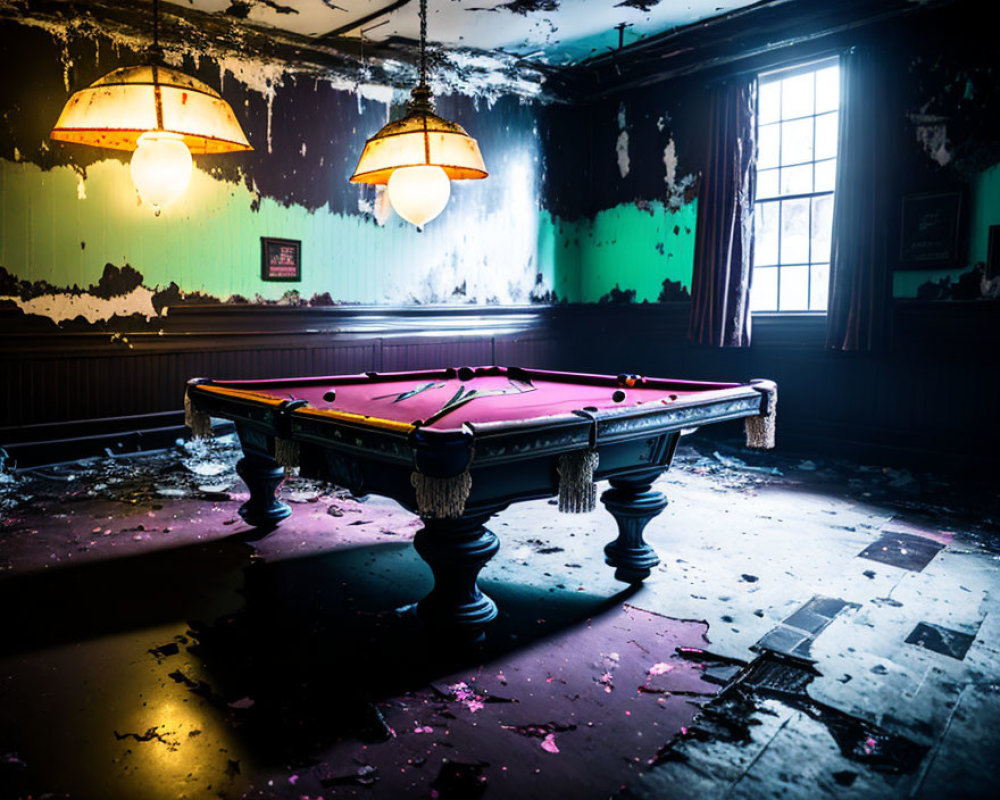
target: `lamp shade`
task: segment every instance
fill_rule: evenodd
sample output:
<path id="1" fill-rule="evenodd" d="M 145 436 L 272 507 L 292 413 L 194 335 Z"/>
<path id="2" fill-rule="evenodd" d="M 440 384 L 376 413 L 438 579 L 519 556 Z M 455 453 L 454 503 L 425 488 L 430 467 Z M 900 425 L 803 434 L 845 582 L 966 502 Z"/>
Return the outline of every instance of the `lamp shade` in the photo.
<path id="1" fill-rule="evenodd" d="M 394 170 L 405 167 L 436 166 L 442 168 L 449 179 L 481 179 L 488 176 L 478 144 L 461 126 L 445 119 L 424 108 L 416 108 L 400 119 L 387 124 L 366 142 L 351 182 L 373 184 L 387 184 Z"/>
<path id="2" fill-rule="evenodd" d="M 252 149 L 229 104 L 210 86 L 181 72 L 154 64 L 116 69 L 70 97 L 49 136 L 55 140 L 129 151 L 135 151 L 140 136 L 147 131 L 159 131 L 179 135 L 190 152 L 197 155 L 234 152 Z"/>

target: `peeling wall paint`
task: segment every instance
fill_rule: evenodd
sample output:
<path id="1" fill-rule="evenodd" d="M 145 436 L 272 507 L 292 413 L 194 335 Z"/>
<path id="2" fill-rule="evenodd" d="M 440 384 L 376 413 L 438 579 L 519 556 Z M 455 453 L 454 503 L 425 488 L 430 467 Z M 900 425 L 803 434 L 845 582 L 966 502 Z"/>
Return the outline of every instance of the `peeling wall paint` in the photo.
<path id="1" fill-rule="evenodd" d="M 546 141 L 550 222 L 542 228 L 550 233 L 551 247 L 538 253 L 541 263 L 549 263 L 552 274 L 576 276 L 564 282 L 565 299 L 581 302 L 622 301 L 631 295 L 634 302 L 660 302 L 686 299 L 690 290 L 693 261 L 699 168 L 702 162 L 704 93 L 698 85 L 672 84 L 669 93 L 658 87 L 633 91 L 566 116 L 549 125 L 553 132 Z M 663 99 L 668 98 L 672 106 L 665 110 Z"/>
<path id="2" fill-rule="evenodd" d="M 581 252 L 580 278 L 581 301 L 596 302 L 616 285 L 636 291 L 636 302 L 656 302 L 663 289 L 663 280 L 670 279 L 690 288 L 693 265 L 694 229 L 698 203 L 693 202 L 676 210 L 668 208 L 661 202 L 625 203 L 597 213 L 590 225 Z"/>
<path id="3" fill-rule="evenodd" d="M 636 299 L 656 300 L 658 283 L 645 270 L 657 271 L 657 264 L 608 256 L 622 247 L 618 219 L 607 236 L 600 233 L 601 226 L 638 201 L 688 213 L 696 206 L 700 175 L 706 161 L 707 82 L 724 77 L 721 69 L 709 75 L 688 75 L 615 93 L 609 91 L 574 122 L 587 132 L 585 142 L 563 154 L 560 149 L 573 132 L 562 131 L 549 157 L 552 184 L 571 182 L 582 153 L 587 153 L 587 180 L 561 204 L 549 206 L 563 219 L 586 220 L 575 232 L 580 266 L 579 298 L 594 303 L 617 287 L 621 294 L 636 289 Z M 862 40 L 879 46 L 898 92 L 895 133 L 901 167 L 892 169 L 890 195 L 898 197 L 910 192 L 943 191 L 967 184 L 969 189 L 968 263 L 950 271 L 892 271 L 894 297 L 916 298 L 922 286 L 931 283 L 969 281 L 970 267 L 985 260 L 989 225 L 1000 224 L 1000 181 L 998 167 L 971 175 L 958 171 L 956 117 L 965 121 L 967 163 L 978 163 L 996 152 L 996 126 L 987 114 L 998 94 L 986 68 L 996 63 L 994 43 L 977 35 L 967 48 L 968 27 L 956 25 L 962 36 L 945 42 L 940 35 L 942 16 L 925 29 L 918 27 L 886 44 L 881 33 L 899 26 L 893 22 L 860 35 Z M 900 234 L 898 224 L 888 233 L 890 269 L 894 266 Z M 907 73 L 917 59 L 930 66 L 920 74 Z M 626 226 L 630 236 L 643 240 L 643 226 Z M 955 113 L 948 116 L 935 112 L 934 103 Z M 923 117 L 901 113 L 906 106 L 921 112 Z M 793 54 L 786 50 L 774 58 L 791 59 Z M 813 57 L 808 48 L 798 50 L 803 58 Z M 918 85 L 924 88 L 907 104 Z M 632 263 L 645 265 L 633 271 Z"/>
<path id="4" fill-rule="evenodd" d="M 0 211 L 4 231 L 22 231 L 26 234 L 0 236 L 0 264 L 23 280 L 43 281 L 55 287 L 85 286 L 98 280 L 106 262 L 131 265 L 141 273 L 150 292 L 176 283 L 183 292 L 210 295 L 219 299 L 248 298 L 263 302 L 279 300 L 291 285 L 260 280 L 260 236 L 279 236 L 303 241 L 303 282 L 292 285 L 303 297 L 326 294 L 335 302 L 378 304 L 449 303 L 529 303 L 541 271 L 544 285 L 551 286 L 554 277 L 536 262 L 538 211 L 530 180 L 507 188 L 508 200 L 487 211 L 475 196 L 478 186 L 455 186 L 452 202 L 439 219 L 422 233 L 393 215 L 382 228 L 364 214 L 341 214 L 326 208 L 310 211 L 296 205 L 285 206 L 268 197 L 257 198 L 242 184 L 222 183 L 196 168 L 184 204 L 167 207 L 158 218 L 136 204 L 127 166 L 115 160 L 100 161 L 88 170 L 88 199 L 75 200 L 76 173 L 66 166 L 44 171 L 34 165 L 0 160 Z M 64 320 L 72 312 L 93 319 L 147 312 L 136 307 L 141 295 L 101 298 L 62 298 L 27 304 L 9 296 L 2 297 L 29 311 Z M 58 220 L 45 212 L 52 208 L 62 208 Z"/>
<path id="5" fill-rule="evenodd" d="M 693 270 L 694 228 L 697 212 L 696 200 L 675 210 L 661 201 L 639 201 L 600 211 L 591 218 L 565 220 L 549 216 L 539 228 L 546 245 L 539 248 L 539 256 L 547 274 L 559 276 L 560 297 L 571 302 L 597 303 L 617 287 L 623 291 L 635 291 L 634 302 L 657 302 L 663 299 L 680 299 L 685 290 L 689 292 Z M 670 281 L 673 286 L 665 286 L 664 281 Z"/>
<path id="6" fill-rule="evenodd" d="M 32 68 L 35 81 L 0 84 L 0 267 L 32 285 L 43 281 L 50 288 L 38 296 L 0 295 L 0 303 L 58 323 L 73 320 L 95 324 L 130 315 L 154 321 L 160 311 L 151 298 L 173 286 L 172 300 L 278 302 L 290 286 L 260 280 L 260 236 L 275 236 L 303 241 L 303 282 L 291 285 L 301 298 L 325 298 L 334 303 L 394 304 L 543 302 L 552 297 L 555 276 L 539 263 L 540 175 L 543 168 L 538 122 L 540 103 L 520 96 L 501 93 L 498 85 L 482 96 L 449 95 L 438 99 L 439 112 L 466 127 L 479 141 L 492 177 L 484 181 L 455 182 L 447 210 L 421 233 L 392 214 L 383 191 L 347 182 L 366 139 L 401 109 L 406 94 L 388 86 L 365 85 L 340 75 L 303 74 L 260 59 L 181 52 L 168 59 L 177 67 L 222 89 L 256 149 L 251 153 L 196 158 L 191 183 L 183 196 L 157 218 L 140 205 L 132 183 L 126 154 L 50 142 L 47 135 L 69 93 L 117 67 L 140 60 L 135 41 L 121 35 L 70 26 L 23 25 L 0 19 L 0 70 Z M 94 286 L 106 264 L 129 265 L 142 276 L 142 285 L 108 298 L 78 287 Z"/>
<path id="7" fill-rule="evenodd" d="M 624 178 L 628 176 L 630 169 L 629 144 L 629 136 L 628 131 L 624 130 L 619 133 L 615 146 L 618 169 L 621 177 Z"/>
<path id="8" fill-rule="evenodd" d="M 665 170 L 664 181 L 669 189 L 675 185 L 676 180 L 677 162 L 676 145 L 673 139 L 670 139 L 663 151 L 663 162 Z"/>
<path id="9" fill-rule="evenodd" d="M 626 178 L 630 170 L 629 143 L 629 135 L 627 129 L 626 113 L 625 104 L 620 104 L 617 116 L 619 131 L 615 147 L 618 168 L 621 178 Z"/>
<path id="10" fill-rule="evenodd" d="M 914 116 L 914 134 L 917 141 L 931 159 L 939 166 L 943 167 L 948 165 L 951 161 L 952 156 L 950 151 L 947 130 L 947 125 L 945 121 L 937 118 L 926 118 L 918 119 Z"/>
<path id="11" fill-rule="evenodd" d="M 24 300 L 17 297 L 5 297 L 0 294 L 0 302 L 7 301 L 19 307 L 25 314 L 46 317 L 56 324 L 81 318 L 88 323 L 106 322 L 115 316 L 126 317 L 137 315 L 147 320 L 157 315 L 152 303 L 155 292 L 144 287 L 140 287 L 127 294 L 105 299 L 86 293 L 55 292 Z"/>
<path id="12" fill-rule="evenodd" d="M 119 66 L 136 62 L 147 40 L 120 27 L 95 25 L 93 19 L 15 20 L 0 13 L 0 68 L 10 75 L 30 68 L 33 80 L 0 84 L 0 265 L 21 280 L 49 283 L 48 299 L 4 295 L 8 304 L 51 319 L 102 322 L 127 314 L 153 320 L 162 312 L 154 299 L 171 289 L 176 303 L 208 298 L 221 301 L 383 303 L 510 303 L 561 300 L 596 303 L 615 290 L 640 302 L 668 299 L 690 286 L 699 171 L 704 159 L 705 94 L 701 80 L 683 79 L 624 92 L 582 107 L 554 107 L 541 102 L 537 78 L 524 78 L 500 57 L 455 50 L 434 61 L 438 109 L 477 136 L 492 176 L 484 182 L 456 182 L 447 211 L 421 235 L 392 215 L 383 192 L 346 183 L 365 140 L 404 107 L 413 66 L 384 59 L 378 64 L 347 59 L 327 67 L 237 52 L 191 27 L 189 44 L 167 50 L 170 63 L 222 90 L 257 149 L 249 154 L 197 158 L 193 185 L 184 199 L 156 220 L 137 204 L 124 155 L 48 142 L 47 133 L 68 94 Z M 259 236 L 302 238 L 305 280 L 289 295 L 287 286 L 259 281 Z M 997 221 L 997 177 L 985 173 L 973 192 L 970 259 L 985 259 L 985 230 Z M 142 277 L 142 285 L 110 298 L 72 287 L 93 286 L 106 264 L 131 265 Z M 895 296 L 913 296 L 930 275 L 896 272 Z"/>

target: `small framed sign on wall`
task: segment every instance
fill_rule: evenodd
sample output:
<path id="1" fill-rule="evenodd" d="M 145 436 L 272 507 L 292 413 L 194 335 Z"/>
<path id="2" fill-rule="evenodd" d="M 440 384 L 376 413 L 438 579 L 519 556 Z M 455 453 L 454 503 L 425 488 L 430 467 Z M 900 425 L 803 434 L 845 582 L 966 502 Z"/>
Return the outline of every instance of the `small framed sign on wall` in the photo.
<path id="1" fill-rule="evenodd" d="M 962 266 L 963 202 L 963 192 L 950 191 L 910 194 L 903 197 L 901 218 L 900 269 L 914 269 L 951 268 Z"/>
<path id="2" fill-rule="evenodd" d="M 275 281 L 296 282 L 301 281 L 301 241 L 269 237 L 261 237 L 261 279 L 265 281 Z"/>

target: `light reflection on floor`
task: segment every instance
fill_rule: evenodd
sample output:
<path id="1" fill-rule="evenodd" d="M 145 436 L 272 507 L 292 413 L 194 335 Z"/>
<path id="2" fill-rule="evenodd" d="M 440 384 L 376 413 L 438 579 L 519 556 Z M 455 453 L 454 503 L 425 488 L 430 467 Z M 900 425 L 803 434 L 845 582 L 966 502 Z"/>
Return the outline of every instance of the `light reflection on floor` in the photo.
<path id="1" fill-rule="evenodd" d="M 724 787 L 740 796 L 932 796 L 941 788 L 975 797 L 986 780 L 978 770 L 1000 759 L 1000 743 L 989 721 L 999 709 L 996 599 L 1000 592 L 992 534 L 996 510 L 936 479 L 906 473 L 758 457 L 683 448 L 677 465 L 659 484 L 672 502 L 647 535 L 663 561 L 642 589 L 624 593 L 603 562 L 602 547 L 615 528 L 607 514 L 561 517 L 545 500 L 512 506 L 490 524 L 503 544 L 481 581 L 502 609 L 482 652 L 446 655 L 429 646 L 414 618 L 397 610 L 428 591 L 430 574 L 408 544 L 420 523 L 388 500 L 361 501 L 294 481 L 282 489 L 294 505 L 293 517 L 265 539 L 248 538 L 235 513 L 242 487 L 233 484 L 231 446 L 220 447 L 49 471 L 0 492 L 0 605 L 8 611 L 0 651 L 0 799 L 51 792 L 102 798 L 397 796 L 550 796 L 574 786 L 574 797 L 658 797 L 666 790 L 710 794 Z M 742 701 L 719 691 L 726 678 L 758 669 L 772 647 L 816 671 L 807 683 L 808 704 L 753 690 Z M 873 764 L 874 748 L 894 738 L 918 748 L 920 765 L 893 772 Z M 712 715 L 747 727 L 744 739 L 679 733 L 711 730 Z M 861 753 L 844 752 L 830 725 L 855 725 Z M 450 686 L 475 686 L 483 705 L 472 711 Z M 661 686 L 651 679 L 661 671 L 675 682 Z M 676 647 L 707 653 L 680 659 Z"/>

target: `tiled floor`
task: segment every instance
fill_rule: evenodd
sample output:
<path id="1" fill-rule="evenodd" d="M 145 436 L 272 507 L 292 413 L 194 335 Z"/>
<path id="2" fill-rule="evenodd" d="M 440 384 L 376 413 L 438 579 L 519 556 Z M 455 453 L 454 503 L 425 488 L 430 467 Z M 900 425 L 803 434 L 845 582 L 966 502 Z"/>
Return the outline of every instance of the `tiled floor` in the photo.
<path id="1" fill-rule="evenodd" d="M 497 516 L 491 525 L 503 544 L 480 581 L 502 610 L 481 650 L 447 653 L 427 641 L 407 605 L 429 590 L 430 576 L 409 543 L 420 522 L 387 500 L 358 500 L 296 480 L 282 488 L 295 514 L 270 536 L 256 540 L 238 519 L 233 446 L 194 447 L 129 459 L 103 460 L 0 477 L 0 609 L 0 797 L 121 798 L 514 797 L 519 798 L 806 797 L 995 797 L 993 772 L 1000 759 L 999 549 L 997 502 L 990 490 L 902 471 L 777 456 L 751 456 L 694 438 L 659 485 L 672 502 L 646 533 L 663 562 L 637 592 L 615 581 L 601 554 L 615 527 L 607 513 L 561 517 L 547 501 L 518 504 Z"/>

